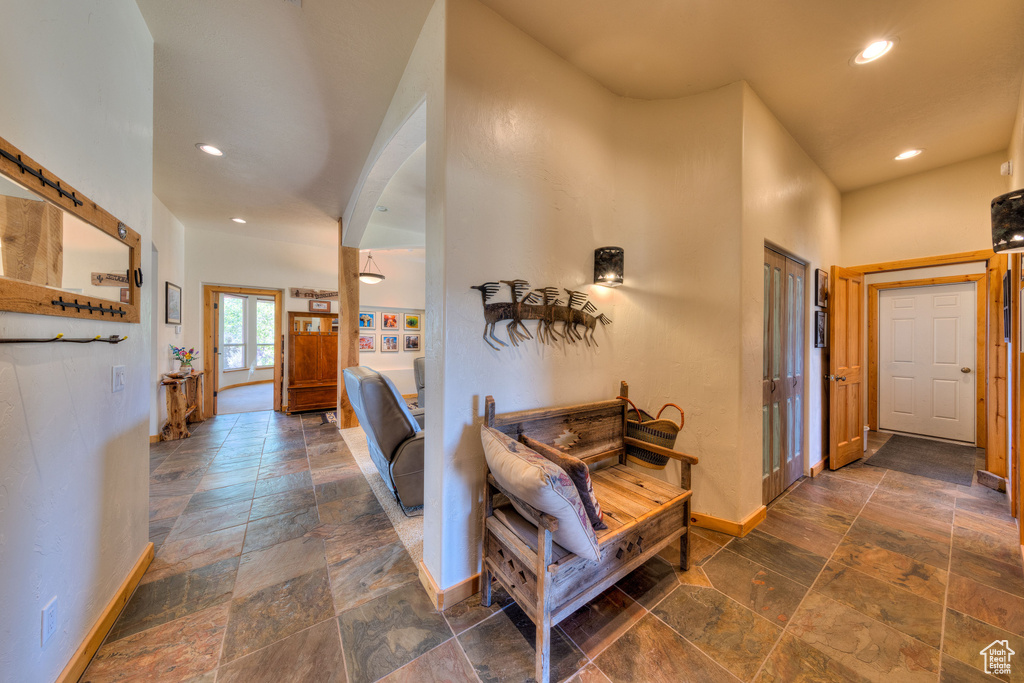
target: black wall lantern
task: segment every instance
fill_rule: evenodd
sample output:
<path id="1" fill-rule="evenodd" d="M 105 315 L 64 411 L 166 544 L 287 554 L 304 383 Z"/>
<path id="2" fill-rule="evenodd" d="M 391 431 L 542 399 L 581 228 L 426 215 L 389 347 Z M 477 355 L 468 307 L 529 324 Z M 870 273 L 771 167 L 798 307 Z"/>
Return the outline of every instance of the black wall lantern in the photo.
<path id="1" fill-rule="evenodd" d="M 1024 189 L 1001 195 L 993 199 L 991 203 L 992 238 L 994 251 L 998 253 L 1017 252 L 1024 252 Z"/>
<path id="2" fill-rule="evenodd" d="M 623 283 L 624 267 L 624 251 L 621 247 L 609 246 L 596 249 L 594 265 L 594 283 L 611 287 L 617 287 Z"/>

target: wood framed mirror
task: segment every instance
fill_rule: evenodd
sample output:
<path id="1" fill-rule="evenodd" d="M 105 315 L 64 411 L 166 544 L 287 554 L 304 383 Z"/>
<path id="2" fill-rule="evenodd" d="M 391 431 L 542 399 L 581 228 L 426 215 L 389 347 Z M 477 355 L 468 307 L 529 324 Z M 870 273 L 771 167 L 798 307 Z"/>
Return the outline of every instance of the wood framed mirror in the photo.
<path id="1" fill-rule="evenodd" d="M 26 155 L 0 136 L 0 310 L 37 314 L 136 323 L 140 321 L 140 301 L 142 281 L 140 235 Z"/>

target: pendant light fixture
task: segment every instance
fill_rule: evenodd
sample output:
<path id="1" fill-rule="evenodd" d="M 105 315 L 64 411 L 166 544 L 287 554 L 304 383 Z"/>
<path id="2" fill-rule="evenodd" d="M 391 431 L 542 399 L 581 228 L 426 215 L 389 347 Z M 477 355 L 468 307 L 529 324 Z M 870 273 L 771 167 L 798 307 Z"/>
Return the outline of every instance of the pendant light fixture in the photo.
<path id="1" fill-rule="evenodd" d="M 367 261 L 359 275 L 359 280 L 364 283 L 369 284 L 376 284 L 386 279 L 379 268 L 373 260 L 372 253 L 368 253 Z"/>
<path id="2" fill-rule="evenodd" d="M 1003 253 L 1014 252 L 1024 252 L 1024 188 L 995 197 L 991 203 L 991 215 L 993 248 L 995 252 Z"/>

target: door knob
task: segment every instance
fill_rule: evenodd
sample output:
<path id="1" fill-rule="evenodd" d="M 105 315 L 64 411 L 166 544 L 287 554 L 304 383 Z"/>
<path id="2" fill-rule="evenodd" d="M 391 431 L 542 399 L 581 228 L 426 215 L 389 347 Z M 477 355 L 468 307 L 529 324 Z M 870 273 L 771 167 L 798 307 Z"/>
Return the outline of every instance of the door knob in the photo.
<path id="1" fill-rule="evenodd" d="M 961 370 L 961 372 L 966 374 L 971 372 L 971 368 L 969 367 L 962 367 Z"/>

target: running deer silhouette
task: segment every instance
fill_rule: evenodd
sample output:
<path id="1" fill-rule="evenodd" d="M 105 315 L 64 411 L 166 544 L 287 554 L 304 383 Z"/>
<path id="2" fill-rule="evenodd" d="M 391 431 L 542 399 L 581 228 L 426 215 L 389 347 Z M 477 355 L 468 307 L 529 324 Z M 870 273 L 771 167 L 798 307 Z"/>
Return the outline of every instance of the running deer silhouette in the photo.
<path id="1" fill-rule="evenodd" d="M 595 306 L 589 301 L 587 293 L 565 289 L 567 304 L 558 298 L 559 289 L 552 287 L 531 290 L 528 281 L 518 279 L 484 283 L 470 287 L 481 292 L 485 323 L 482 337 L 487 344 L 496 350 L 509 345 L 495 335 L 496 324 L 507 321 L 506 329 L 509 341 L 513 347 L 534 338 L 522 321 L 537 320 L 537 341 L 553 345 L 562 340 L 574 343 L 581 341 L 588 345 L 598 345 L 594 335 L 598 324 L 607 325 L 613 321 L 604 314 L 598 314 Z M 502 284 L 509 286 L 512 301 L 508 302 L 489 302 L 500 290 Z M 562 322 L 560 331 L 555 329 L 555 322 Z"/>

